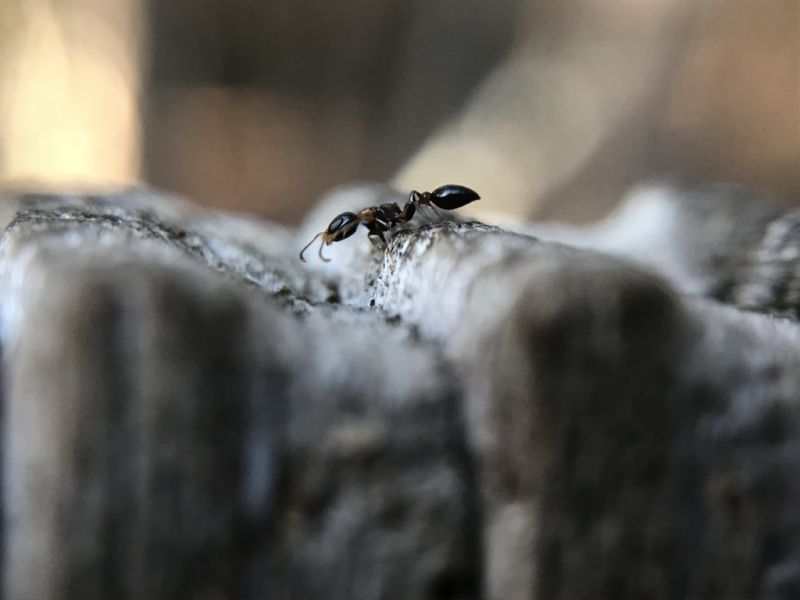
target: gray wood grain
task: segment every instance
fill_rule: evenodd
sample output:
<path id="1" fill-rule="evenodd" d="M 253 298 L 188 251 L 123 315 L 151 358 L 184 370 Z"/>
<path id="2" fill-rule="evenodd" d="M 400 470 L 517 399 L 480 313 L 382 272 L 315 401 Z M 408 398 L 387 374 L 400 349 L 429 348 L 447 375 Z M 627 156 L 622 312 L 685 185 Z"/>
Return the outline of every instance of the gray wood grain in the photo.
<path id="1" fill-rule="evenodd" d="M 418 598 L 790 598 L 800 586 L 800 487 L 794 475 L 800 465 L 800 336 L 794 323 L 720 304 L 702 294 L 687 294 L 674 274 L 659 274 L 658 264 L 464 221 L 414 221 L 391 236 L 385 251 L 373 248 L 362 233 L 325 249 L 332 262 L 299 262 L 297 251 L 339 211 L 402 198 L 388 187 L 364 186 L 332 193 L 296 232 L 241 216 L 207 212 L 151 191 L 136 190 L 104 195 L 16 195 L 3 206 L 0 276 L 2 282 L 4 595 L 9 598 L 121 597 Z M 739 251 L 722 233 L 718 248 Z"/>

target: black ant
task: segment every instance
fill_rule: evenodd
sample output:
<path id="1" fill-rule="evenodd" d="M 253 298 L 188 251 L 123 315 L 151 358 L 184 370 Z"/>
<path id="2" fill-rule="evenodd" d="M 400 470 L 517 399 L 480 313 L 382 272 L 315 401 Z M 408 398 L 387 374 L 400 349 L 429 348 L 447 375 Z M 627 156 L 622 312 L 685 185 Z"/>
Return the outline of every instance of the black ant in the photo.
<path id="1" fill-rule="evenodd" d="M 359 224 L 363 224 L 368 230 L 368 238 L 376 247 L 385 247 L 386 240 L 383 234 L 398 225 L 410 221 L 418 208 L 432 208 L 437 215 L 436 207 L 447 210 L 454 210 L 481 198 L 476 192 L 464 186 L 450 184 L 439 187 L 432 192 L 411 192 L 408 200 L 402 210 L 397 203 L 387 203 L 363 209 L 357 213 L 343 212 L 332 220 L 325 231 L 319 233 L 304 247 L 299 256 L 305 263 L 304 253 L 321 235 L 322 239 L 318 253 L 320 259 L 326 262 L 331 261 L 322 255 L 323 247 L 350 237 L 356 232 Z"/>

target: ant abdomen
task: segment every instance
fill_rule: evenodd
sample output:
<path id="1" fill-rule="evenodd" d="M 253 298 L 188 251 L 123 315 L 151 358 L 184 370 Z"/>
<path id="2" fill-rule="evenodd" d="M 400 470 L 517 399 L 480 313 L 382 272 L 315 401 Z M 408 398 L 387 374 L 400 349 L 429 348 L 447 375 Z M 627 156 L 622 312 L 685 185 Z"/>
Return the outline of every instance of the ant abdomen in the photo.
<path id="1" fill-rule="evenodd" d="M 438 207 L 447 210 L 453 210 L 461 207 L 480 198 L 480 196 L 473 190 L 462 185 L 449 184 L 437 188 L 430 193 L 430 201 Z"/>

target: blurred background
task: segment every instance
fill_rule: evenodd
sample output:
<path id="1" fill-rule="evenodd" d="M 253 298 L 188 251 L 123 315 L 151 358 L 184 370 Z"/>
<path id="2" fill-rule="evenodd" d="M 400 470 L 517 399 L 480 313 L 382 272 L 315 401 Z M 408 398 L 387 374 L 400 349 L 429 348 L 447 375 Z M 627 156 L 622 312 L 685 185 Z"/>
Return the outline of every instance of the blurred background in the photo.
<path id="1" fill-rule="evenodd" d="M 0 177 L 6 187 L 64 187 L 147 183 L 211 206 L 257 213 L 287 223 L 296 223 L 321 194 L 334 186 L 361 181 L 389 181 L 403 188 L 429 189 L 443 183 L 461 183 L 476 188 L 484 198 L 477 210 L 507 212 L 518 216 L 586 222 L 604 215 L 632 185 L 655 178 L 682 182 L 737 181 L 773 195 L 776 202 L 791 205 L 800 201 L 800 2 L 796 0 L 436 0 L 349 0 L 344 2 L 275 0 L 2 0 L 0 7 Z"/>

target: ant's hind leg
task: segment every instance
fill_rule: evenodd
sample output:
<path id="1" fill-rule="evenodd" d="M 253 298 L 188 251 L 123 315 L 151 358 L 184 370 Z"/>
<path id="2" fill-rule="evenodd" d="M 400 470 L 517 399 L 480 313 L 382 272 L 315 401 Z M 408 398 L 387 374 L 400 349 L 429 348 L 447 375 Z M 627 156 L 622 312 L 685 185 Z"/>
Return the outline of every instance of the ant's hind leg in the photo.
<path id="1" fill-rule="evenodd" d="M 430 208 L 431 208 L 438 218 L 441 220 L 443 219 L 442 215 L 438 211 L 433 204 L 431 204 L 427 206 Z"/>
<path id="2" fill-rule="evenodd" d="M 429 204 L 425 205 L 419 205 L 418 209 L 421 214 L 423 214 L 426 219 L 430 220 L 432 219 L 430 211 L 432 209 L 438 219 L 443 220 L 441 215 L 432 205 Z"/>

